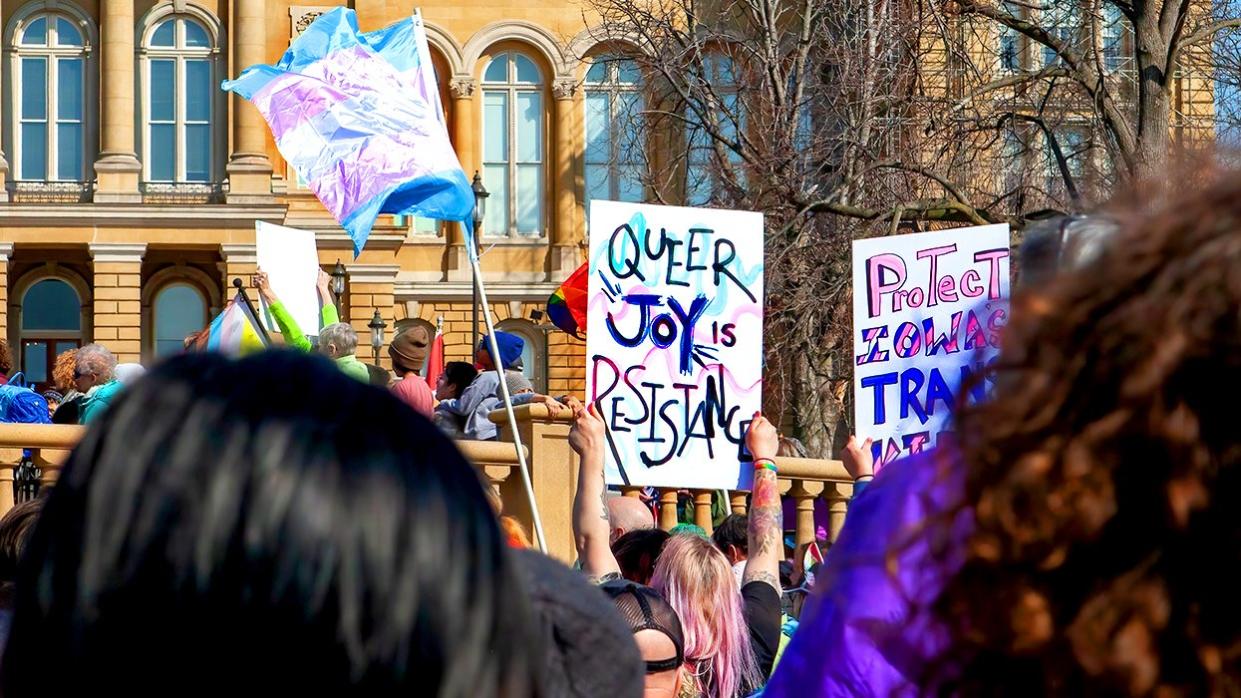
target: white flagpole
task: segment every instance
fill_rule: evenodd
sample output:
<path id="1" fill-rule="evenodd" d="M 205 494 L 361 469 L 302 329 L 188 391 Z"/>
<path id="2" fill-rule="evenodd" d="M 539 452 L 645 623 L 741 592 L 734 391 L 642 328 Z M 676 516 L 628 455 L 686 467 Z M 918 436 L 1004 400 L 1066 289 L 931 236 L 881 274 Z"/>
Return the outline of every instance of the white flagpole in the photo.
<path id="1" fill-rule="evenodd" d="M 495 330 L 477 256 L 472 250 L 468 255 L 479 292 L 479 297 L 488 334 L 490 354 L 497 374 L 508 423 L 512 435 L 524 487 L 532 515 L 535 535 L 539 548 L 543 553 L 547 553 L 547 545 L 534 493 L 521 437 L 517 427 L 517 422 L 504 374 L 503 362 L 495 336 Z"/>

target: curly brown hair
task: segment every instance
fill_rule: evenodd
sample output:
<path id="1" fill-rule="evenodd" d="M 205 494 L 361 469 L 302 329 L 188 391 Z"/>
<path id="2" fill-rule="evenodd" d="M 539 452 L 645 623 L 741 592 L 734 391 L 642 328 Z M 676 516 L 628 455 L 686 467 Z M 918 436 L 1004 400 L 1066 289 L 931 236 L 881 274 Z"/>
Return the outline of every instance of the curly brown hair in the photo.
<path id="1" fill-rule="evenodd" d="M 1152 214 L 1123 217 L 1117 239 L 1086 267 L 1016 297 L 997 372 L 993 399 L 960 409 L 958 439 L 968 468 L 963 506 L 972 510 L 975 526 L 966 543 L 964 565 L 939 595 L 933 610 L 948 626 L 951 647 L 922 679 L 924 691 L 968 695 L 1241 695 L 1241 437 L 1236 400 L 1241 390 L 1241 186 L 1232 182 L 1210 185 Z"/>
<path id="2" fill-rule="evenodd" d="M 13 364 L 12 355 L 7 341 L 0 340 L 0 374 L 8 376 L 12 370 Z"/>
<path id="3" fill-rule="evenodd" d="M 77 349 L 70 349 L 59 354 L 56 358 L 52 371 L 53 383 L 59 391 L 67 391 L 74 388 L 75 382 L 76 359 Z"/>

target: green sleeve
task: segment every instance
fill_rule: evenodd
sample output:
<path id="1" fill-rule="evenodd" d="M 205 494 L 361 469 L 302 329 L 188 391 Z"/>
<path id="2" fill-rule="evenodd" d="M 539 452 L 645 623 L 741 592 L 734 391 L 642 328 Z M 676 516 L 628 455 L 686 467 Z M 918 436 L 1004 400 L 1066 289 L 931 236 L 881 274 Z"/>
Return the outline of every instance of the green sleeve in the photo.
<path id="1" fill-rule="evenodd" d="M 321 328 L 330 325 L 335 324 L 339 322 L 339 317 L 337 309 L 333 303 L 324 303 L 321 309 Z"/>
<path id="2" fill-rule="evenodd" d="M 281 333 L 285 340 L 286 345 L 308 353 L 313 348 L 296 322 L 280 302 L 276 301 L 269 304 L 268 309 L 279 328 Z"/>

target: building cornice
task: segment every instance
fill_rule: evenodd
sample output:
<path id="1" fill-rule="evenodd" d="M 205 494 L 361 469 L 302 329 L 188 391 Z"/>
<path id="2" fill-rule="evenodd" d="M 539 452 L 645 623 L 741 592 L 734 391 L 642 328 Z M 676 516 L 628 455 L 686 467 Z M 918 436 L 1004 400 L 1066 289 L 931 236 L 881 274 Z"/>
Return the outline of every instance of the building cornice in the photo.
<path id="1" fill-rule="evenodd" d="M 259 220 L 282 224 L 286 213 L 285 205 L 257 206 L 223 205 L 181 206 L 168 206 L 153 204 L 122 205 L 80 204 L 10 204 L 0 205 L 0 215 L 9 225 L 44 226 L 50 227 L 107 226 L 158 227 L 166 224 L 189 225 L 204 227 L 235 227 L 238 222 L 251 222 Z"/>
<path id="2" fill-rule="evenodd" d="M 395 302 L 418 301 L 418 302 L 472 300 L 473 296 L 473 283 L 448 281 L 426 282 L 400 280 L 394 286 Z M 488 298 L 493 301 L 526 300 L 545 301 L 560 285 L 548 282 L 485 282 Z"/>
<path id="3" fill-rule="evenodd" d="M 89 243 L 88 248 L 92 259 L 97 263 L 140 263 L 147 248 L 146 243 Z"/>

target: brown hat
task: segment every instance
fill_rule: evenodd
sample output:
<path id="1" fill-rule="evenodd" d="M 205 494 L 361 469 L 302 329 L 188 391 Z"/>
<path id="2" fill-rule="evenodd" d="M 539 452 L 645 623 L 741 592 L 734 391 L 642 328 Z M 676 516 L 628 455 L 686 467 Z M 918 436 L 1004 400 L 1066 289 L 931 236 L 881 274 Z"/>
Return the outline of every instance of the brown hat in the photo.
<path id="1" fill-rule="evenodd" d="M 415 372 L 421 371 L 427 357 L 431 340 L 430 334 L 426 328 L 419 326 L 413 326 L 398 334 L 393 340 L 389 348 L 389 354 L 393 362 L 394 368 Z"/>

